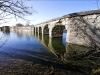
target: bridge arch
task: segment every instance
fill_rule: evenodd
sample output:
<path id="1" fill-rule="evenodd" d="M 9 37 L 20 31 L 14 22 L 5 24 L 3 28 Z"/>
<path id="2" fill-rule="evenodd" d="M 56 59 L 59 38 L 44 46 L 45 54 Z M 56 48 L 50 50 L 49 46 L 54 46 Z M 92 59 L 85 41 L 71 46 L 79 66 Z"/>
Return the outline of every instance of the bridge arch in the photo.
<path id="1" fill-rule="evenodd" d="M 48 25 L 47 23 L 44 27 L 43 34 L 48 35 L 49 35 L 49 30 Z"/>
<path id="2" fill-rule="evenodd" d="M 66 29 L 64 25 L 55 25 L 52 30 L 52 37 L 62 37 L 63 33 Z"/>
<path id="3" fill-rule="evenodd" d="M 38 31 L 38 27 L 36 27 L 36 34 Z"/>

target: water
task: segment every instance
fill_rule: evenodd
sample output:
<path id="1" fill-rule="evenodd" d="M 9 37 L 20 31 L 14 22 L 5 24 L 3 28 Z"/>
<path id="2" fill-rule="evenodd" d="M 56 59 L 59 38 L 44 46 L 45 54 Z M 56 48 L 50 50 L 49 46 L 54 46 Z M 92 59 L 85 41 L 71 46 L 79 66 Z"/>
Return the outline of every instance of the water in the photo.
<path id="1" fill-rule="evenodd" d="M 0 75 L 94 75 L 99 74 L 100 70 L 100 60 L 96 57 L 99 57 L 99 55 L 98 53 L 91 56 L 91 54 L 95 51 L 90 48 L 81 47 L 76 45 L 66 45 L 66 33 L 63 33 L 63 37 L 61 38 L 49 38 L 48 35 L 43 36 L 40 34 L 34 34 L 33 31 L 18 31 L 14 32 L 6 33 L 0 32 L 0 37 L 1 35 L 0 42 Z"/>

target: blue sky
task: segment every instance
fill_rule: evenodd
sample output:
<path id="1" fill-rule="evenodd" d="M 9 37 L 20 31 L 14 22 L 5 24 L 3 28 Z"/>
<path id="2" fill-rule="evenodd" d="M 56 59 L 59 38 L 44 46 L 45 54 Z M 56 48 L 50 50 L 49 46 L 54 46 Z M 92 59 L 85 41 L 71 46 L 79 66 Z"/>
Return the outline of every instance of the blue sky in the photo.
<path id="1" fill-rule="evenodd" d="M 94 0 L 48 0 L 50 1 L 46 0 L 31 0 L 33 1 L 28 1 L 29 3 L 27 4 L 29 4 L 39 13 L 32 15 L 34 16 L 29 17 L 33 20 L 35 20 L 31 23 L 34 24 L 36 24 L 49 20 L 53 18 L 59 17 L 70 13 L 78 12 L 82 11 L 93 10 L 97 9 L 97 8 L 96 4 L 93 4 L 97 2 Z"/>
<path id="2" fill-rule="evenodd" d="M 53 18 L 59 17 L 64 15 L 76 12 L 85 11 L 98 9 L 95 3 L 96 3 L 96 0 L 25 0 L 27 1 L 26 4 L 26 5 L 31 6 L 39 13 L 34 13 L 33 15 L 25 17 L 30 20 L 31 20 L 30 23 L 31 24 L 36 24 L 49 20 Z M 19 19 L 17 22 L 12 20 L 10 23 L 10 25 L 15 25 L 15 23 L 20 23 L 25 24 L 26 22 L 22 20 Z M 100 2 L 99 3 L 100 5 Z"/>

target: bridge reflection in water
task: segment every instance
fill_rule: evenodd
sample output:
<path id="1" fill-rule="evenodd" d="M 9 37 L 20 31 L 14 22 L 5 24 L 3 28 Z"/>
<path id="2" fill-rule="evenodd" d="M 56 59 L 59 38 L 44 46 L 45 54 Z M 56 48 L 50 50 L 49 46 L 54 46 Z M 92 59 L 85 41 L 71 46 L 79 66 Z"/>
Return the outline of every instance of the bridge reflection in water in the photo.
<path id="1" fill-rule="evenodd" d="M 69 67 L 82 73 L 79 73 L 79 75 L 83 75 L 85 74 L 90 75 L 99 74 L 100 72 L 100 67 L 99 69 L 100 65 L 100 61 L 99 58 L 100 56 L 98 52 L 97 52 L 93 49 L 89 47 L 81 46 L 73 44 L 66 44 L 66 41 L 64 41 L 68 38 L 65 37 L 67 33 L 63 33 L 63 34 L 62 38 L 51 38 L 47 35 L 43 35 L 43 37 L 41 34 L 36 36 L 37 40 L 50 52 L 55 55 L 57 59 L 67 66 L 71 66 Z M 74 74 L 75 75 L 78 73 Z"/>
<path id="2" fill-rule="evenodd" d="M 64 67 L 64 71 L 67 71 L 64 73 L 59 74 L 61 73 L 58 74 L 60 75 L 64 75 L 65 73 L 69 75 L 90 75 L 99 74 L 100 72 L 100 67 L 99 52 L 95 51 L 96 50 L 87 47 L 74 45 L 70 44 L 65 44 L 67 43 L 63 40 L 67 39 L 64 37 L 64 35 L 66 35 L 66 33 L 64 33 L 63 32 L 63 37 L 61 38 L 49 38 L 49 36 L 47 35 L 43 35 L 36 33 L 35 33 L 32 31 L 15 31 L 17 35 L 18 38 L 20 38 L 24 36 L 26 36 L 26 40 L 27 38 L 29 41 L 30 37 L 35 37 L 38 41 L 39 42 L 46 48 L 46 50 L 54 55 L 56 59 L 56 62 L 60 63 L 60 65 L 61 63 L 63 67 L 64 65 L 63 69 Z M 43 58 L 39 57 L 42 59 L 44 59 L 48 61 L 49 62 L 54 62 L 55 60 L 53 57 L 52 60 L 47 56 L 49 58 Z M 49 75 L 56 75 L 53 72 L 50 74 Z M 29 57 L 26 58 L 30 59 Z M 54 68 L 53 65 L 52 67 Z M 44 74 L 47 75 L 48 74 Z M 36 62 L 36 59 L 35 60 Z"/>

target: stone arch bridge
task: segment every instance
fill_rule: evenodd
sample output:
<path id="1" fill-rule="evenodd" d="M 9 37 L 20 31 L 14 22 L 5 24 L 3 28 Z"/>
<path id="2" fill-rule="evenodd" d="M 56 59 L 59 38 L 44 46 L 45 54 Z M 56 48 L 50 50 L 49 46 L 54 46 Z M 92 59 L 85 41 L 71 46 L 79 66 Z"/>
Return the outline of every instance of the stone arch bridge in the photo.
<path id="1" fill-rule="evenodd" d="M 46 35 L 45 34 L 52 38 L 57 37 L 61 37 L 64 29 L 67 31 L 67 36 L 66 34 L 67 39 L 66 40 L 67 44 L 74 44 L 83 46 L 94 47 L 99 47 L 100 45 L 100 10 L 90 10 L 92 11 L 88 11 L 73 13 L 69 14 L 56 18 L 52 19 L 48 21 L 45 21 L 45 22 L 30 26 L 30 29 L 34 31 L 35 34 L 36 32 L 39 36 L 40 32 L 42 35 Z"/>

